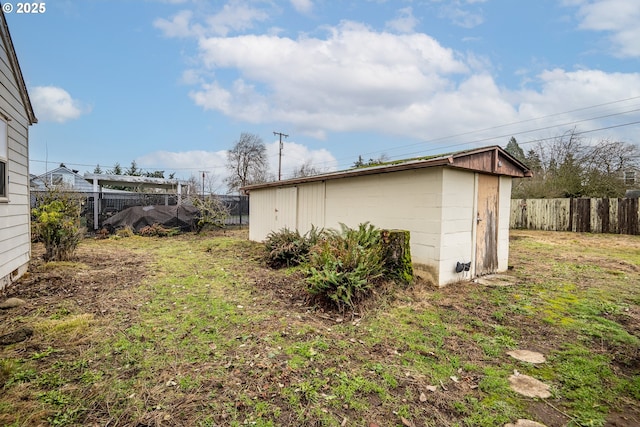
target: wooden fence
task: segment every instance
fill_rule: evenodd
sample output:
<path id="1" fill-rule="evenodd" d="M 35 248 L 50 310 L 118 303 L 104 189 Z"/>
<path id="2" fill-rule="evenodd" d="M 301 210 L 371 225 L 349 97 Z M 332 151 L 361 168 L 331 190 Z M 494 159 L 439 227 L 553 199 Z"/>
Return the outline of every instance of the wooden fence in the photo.
<path id="1" fill-rule="evenodd" d="M 516 229 L 525 229 L 559 231 L 627 234 L 636 235 L 640 234 L 640 207 L 638 198 L 605 199 L 591 198 L 581 198 L 577 199 L 511 199 L 511 206 L 510 227 Z"/>

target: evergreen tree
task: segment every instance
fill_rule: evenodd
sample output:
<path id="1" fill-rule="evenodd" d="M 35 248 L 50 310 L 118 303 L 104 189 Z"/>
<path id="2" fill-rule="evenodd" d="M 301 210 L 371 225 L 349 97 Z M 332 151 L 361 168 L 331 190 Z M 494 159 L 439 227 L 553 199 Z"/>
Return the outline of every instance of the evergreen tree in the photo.
<path id="1" fill-rule="evenodd" d="M 518 160 L 522 162 L 526 162 L 526 158 L 525 154 L 523 150 L 519 145 L 516 140 L 515 137 L 511 137 L 506 147 L 505 146 L 505 151 L 506 151 Z"/>
<path id="2" fill-rule="evenodd" d="M 137 167 L 137 164 L 134 159 L 133 161 L 132 159 L 130 167 L 125 171 L 125 175 L 134 176 L 140 176 L 142 171 Z"/>
<path id="3" fill-rule="evenodd" d="M 122 169 L 121 165 L 117 162 L 114 166 L 112 170 L 109 171 L 109 174 L 116 175 L 122 175 Z"/>

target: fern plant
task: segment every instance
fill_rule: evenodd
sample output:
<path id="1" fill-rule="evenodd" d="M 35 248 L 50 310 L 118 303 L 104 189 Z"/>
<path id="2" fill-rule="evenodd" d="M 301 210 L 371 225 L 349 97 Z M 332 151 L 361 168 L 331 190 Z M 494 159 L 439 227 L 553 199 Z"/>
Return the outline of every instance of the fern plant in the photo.
<path id="1" fill-rule="evenodd" d="M 327 231 L 322 239 L 311 250 L 309 259 L 307 284 L 309 293 L 324 297 L 336 305 L 340 311 L 353 307 L 371 291 L 376 281 L 384 276 L 385 272 L 383 254 L 381 246 L 381 231 L 374 226 L 366 222 L 353 229 L 341 223 L 339 231 L 335 230 Z"/>
<path id="2" fill-rule="evenodd" d="M 307 260 L 310 248 L 316 244 L 323 232 L 322 229 L 312 226 L 311 230 L 304 234 L 300 234 L 298 230 L 291 230 L 284 228 L 276 232 L 270 232 L 265 241 L 265 246 L 266 254 L 265 258 L 267 265 L 273 268 L 279 268 L 299 265 Z"/>

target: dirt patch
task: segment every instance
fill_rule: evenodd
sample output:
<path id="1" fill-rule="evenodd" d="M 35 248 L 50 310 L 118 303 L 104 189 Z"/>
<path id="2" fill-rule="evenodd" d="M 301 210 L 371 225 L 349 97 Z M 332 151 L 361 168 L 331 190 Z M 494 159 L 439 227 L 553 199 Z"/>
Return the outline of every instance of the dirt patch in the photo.
<path id="1" fill-rule="evenodd" d="M 44 249 L 41 244 L 33 244 L 32 255 L 29 271 L 21 281 L 8 287 L 0 293 L 2 300 L 14 297 L 25 300 L 27 304 L 4 315 L 9 318 L 18 315 L 26 315 L 37 309 L 45 315 L 65 307 L 70 310 L 76 307 L 99 316 L 132 309 L 127 301 L 107 297 L 110 295 L 138 285 L 148 273 L 151 260 L 148 256 L 124 250 L 118 251 L 106 248 L 80 246 L 71 262 L 58 263 L 54 262 L 47 263 L 43 259 Z"/>

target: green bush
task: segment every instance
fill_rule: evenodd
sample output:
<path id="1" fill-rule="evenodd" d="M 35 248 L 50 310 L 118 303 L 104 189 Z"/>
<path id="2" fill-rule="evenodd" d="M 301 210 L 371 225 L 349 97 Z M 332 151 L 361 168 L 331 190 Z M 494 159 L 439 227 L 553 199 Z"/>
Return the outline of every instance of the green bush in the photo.
<path id="1" fill-rule="evenodd" d="M 298 230 L 293 231 L 285 228 L 277 232 L 272 232 L 268 234 L 265 242 L 265 249 L 266 251 L 265 260 L 268 266 L 272 268 L 279 268 L 293 266 L 301 264 L 307 260 L 310 248 L 316 244 L 323 232 L 312 225 L 312 229 L 303 235 L 300 234 Z"/>
<path id="2" fill-rule="evenodd" d="M 42 241 L 45 246 L 45 253 L 44 257 L 46 261 L 65 261 L 70 260 L 83 235 L 83 231 L 80 226 L 80 215 L 81 203 L 77 198 L 68 193 L 52 189 L 41 202 L 40 206 L 32 210 L 32 237 L 34 241 Z"/>
<path id="3" fill-rule="evenodd" d="M 352 229 L 341 223 L 341 231 L 329 230 L 310 251 L 307 283 L 309 292 L 314 295 L 323 297 L 335 304 L 341 310 L 352 308 L 362 299 L 370 293 L 377 280 L 381 279 L 385 274 L 384 260 L 381 242 L 381 231 L 367 222 L 359 225 L 357 229 Z"/>

